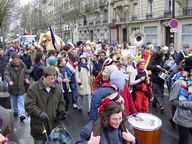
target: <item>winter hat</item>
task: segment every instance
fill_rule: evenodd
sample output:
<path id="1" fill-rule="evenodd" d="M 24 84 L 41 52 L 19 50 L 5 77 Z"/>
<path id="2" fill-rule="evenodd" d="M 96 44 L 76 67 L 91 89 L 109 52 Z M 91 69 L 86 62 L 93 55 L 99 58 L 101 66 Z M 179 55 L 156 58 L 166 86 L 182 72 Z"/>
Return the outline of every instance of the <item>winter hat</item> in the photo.
<path id="1" fill-rule="evenodd" d="M 114 62 L 113 59 L 112 60 L 109 56 L 104 62 L 103 64 L 103 68 L 110 65 Z"/>
<path id="2" fill-rule="evenodd" d="M 57 64 L 57 58 L 54 56 L 50 56 L 48 59 L 48 63 L 51 67 L 52 66 Z"/>
<path id="3" fill-rule="evenodd" d="M 116 65 L 107 65 L 109 66 L 105 66 L 103 71 L 102 74 L 102 78 L 104 81 L 109 80 L 109 78 L 112 72 L 114 71 L 118 71 L 118 69 Z"/>
<path id="4" fill-rule="evenodd" d="M 87 61 L 87 57 L 85 53 L 84 52 L 81 56 L 80 54 L 80 59 L 83 58 L 85 58 Z"/>
<path id="5" fill-rule="evenodd" d="M 115 102 L 118 102 L 120 105 L 121 103 L 121 105 L 124 110 L 124 104 L 125 102 L 122 96 L 117 93 L 119 92 L 114 92 L 116 93 L 111 94 L 104 99 L 110 98 L 109 99 Z"/>
<path id="6" fill-rule="evenodd" d="M 6 109 L 1 106 L 0 107 L 0 133 L 4 133 L 4 132 L 7 127 L 9 120 L 9 114 Z"/>
<path id="7" fill-rule="evenodd" d="M 111 75 L 110 76 L 110 82 L 113 86 L 114 85 L 118 86 L 120 92 L 122 92 L 124 90 L 125 80 L 127 77 L 122 71 L 113 71 Z"/>

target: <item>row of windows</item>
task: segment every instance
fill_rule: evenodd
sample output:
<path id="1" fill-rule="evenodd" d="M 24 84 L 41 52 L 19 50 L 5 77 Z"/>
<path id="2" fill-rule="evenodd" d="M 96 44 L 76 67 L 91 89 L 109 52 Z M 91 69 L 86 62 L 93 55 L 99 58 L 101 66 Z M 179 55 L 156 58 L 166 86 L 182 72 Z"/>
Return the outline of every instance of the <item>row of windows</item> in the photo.
<path id="1" fill-rule="evenodd" d="M 189 43 L 192 47 L 192 40 L 191 42 L 192 38 L 192 24 L 184 24 L 186 25 L 182 25 L 182 44 L 187 43 Z M 157 26 L 154 26 L 150 27 L 146 27 L 144 28 L 144 32 L 146 35 L 146 40 L 148 43 L 148 41 L 154 44 L 155 46 L 157 43 Z"/>

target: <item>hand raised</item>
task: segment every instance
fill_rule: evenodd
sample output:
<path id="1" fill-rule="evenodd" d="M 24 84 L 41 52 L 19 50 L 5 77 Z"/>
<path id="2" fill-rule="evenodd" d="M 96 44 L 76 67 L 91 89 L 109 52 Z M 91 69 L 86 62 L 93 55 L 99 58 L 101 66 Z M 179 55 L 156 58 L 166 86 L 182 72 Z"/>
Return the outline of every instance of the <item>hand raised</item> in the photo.
<path id="1" fill-rule="evenodd" d="M 88 144 L 99 144 L 100 142 L 100 136 L 93 136 L 93 131 L 91 134 L 90 140 L 89 138 Z"/>
<path id="2" fill-rule="evenodd" d="M 135 143 L 135 137 L 129 132 L 122 132 L 122 135 L 123 139 L 129 142 Z"/>

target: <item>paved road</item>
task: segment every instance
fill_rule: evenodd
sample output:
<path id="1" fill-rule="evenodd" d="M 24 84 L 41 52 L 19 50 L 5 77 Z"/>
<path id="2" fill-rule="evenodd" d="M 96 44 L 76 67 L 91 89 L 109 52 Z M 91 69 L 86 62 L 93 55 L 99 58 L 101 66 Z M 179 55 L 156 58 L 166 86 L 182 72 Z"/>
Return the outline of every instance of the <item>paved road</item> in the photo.
<path id="1" fill-rule="evenodd" d="M 161 113 L 159 110 L 155 109 L 151 109 L 151 113 L 152 113 L 160 118 L 161 118 L 163 124 L 161 130 L 160 140 L 160 144 L 176 144 L 178 143 L 178 139 L 177 128 L 172 128 L 172 127 L 168 121 L 171 115 L 170 106 L 170 105 L 168 102 L 168 95 L 164 96 L 164 103 L 165 109 L 164 113 Z M 87 112 L 84 111 L 84 110 L 81 112 L 70 108 L 69 112 L 70 114 L 69 118 L 67 120 L 66 119 L 64 123 L 67 129 L 70 133 L 74 141 L 76 141 L 79 133 L 81 129 L 88 121 L 88 117 Z M 24 123 L 20 122 L 16 117 L 14 120 L 14 134 L 13 134 L 10 136 L 11 144 L 33 144 L 33 140 L 31 136 L 30 135 L 30 125 L 29 127 L 30 118 L 27 118 L 27 119 Z M 86 103 L 83 104 L 86 105 Z M 192 142 L 192 137 L 191 140 Z"/>

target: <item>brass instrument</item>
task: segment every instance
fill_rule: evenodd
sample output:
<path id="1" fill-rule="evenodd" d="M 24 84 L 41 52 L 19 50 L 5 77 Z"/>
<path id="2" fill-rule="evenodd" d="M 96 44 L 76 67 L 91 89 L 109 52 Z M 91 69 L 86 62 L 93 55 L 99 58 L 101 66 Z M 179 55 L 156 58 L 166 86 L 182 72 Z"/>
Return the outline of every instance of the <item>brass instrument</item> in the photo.
<path id="1" fill-rule="evenodd" d="M 121 62 L 121 55 L 119 54 L 115 54 L 113 57 L 113 61 L 116 62 Z"/>
<path id="2" fill-rule="evenodd" d="M 139 30 L 135 31 L 131 34 L 130 40 L 132 45 L 135 46 L 139 47 L 144 44 L 146 40 L 146 36 L 145 36 L 144 32 L 143 32 Z"/>

